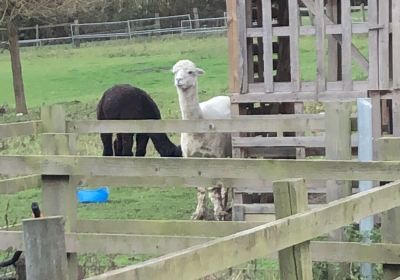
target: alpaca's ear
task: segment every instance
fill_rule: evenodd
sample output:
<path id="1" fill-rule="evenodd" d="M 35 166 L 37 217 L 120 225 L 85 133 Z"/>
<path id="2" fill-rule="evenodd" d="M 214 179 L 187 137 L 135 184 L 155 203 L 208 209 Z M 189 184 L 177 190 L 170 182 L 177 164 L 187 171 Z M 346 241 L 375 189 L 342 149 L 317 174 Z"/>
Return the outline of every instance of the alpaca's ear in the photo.
<path id="1" fill-rule="evenodd" d="M 196 74 L 199 75 L 199 76 L 204 74 L 206 72 L 204 70 L 200 68 L 196 68 Z"/>

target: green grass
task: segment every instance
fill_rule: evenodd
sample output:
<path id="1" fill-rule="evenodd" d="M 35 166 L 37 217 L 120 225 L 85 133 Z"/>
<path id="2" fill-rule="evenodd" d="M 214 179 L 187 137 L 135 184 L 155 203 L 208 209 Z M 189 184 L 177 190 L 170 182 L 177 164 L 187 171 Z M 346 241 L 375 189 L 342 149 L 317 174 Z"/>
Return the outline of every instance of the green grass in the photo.
<path id="1" fill-rule="evenodd" d="M 149 92 L 163 111 L 164 115 L 177 118 L 178 106 L 175 89 L 173 85 L 173 77 L 170 70 L 176 61 L 187 58 L 194 61 L 208 73 L 200 80 L 201 90 L 200 97 L 205 99 L 213 95 L 226 93 L 228 84 L 227 69 L 227 40 L 223 37 L 197 38 L 177 37 L 146 41 L 129 41 L 121 40 L 107 43 L 85 44 L 79 49 L 75 49 L 68 45 L 37 48 L 23 48 L 21 52 L 27 102 L 29 107 L 36 107 L 45 104 L 78 100 L 84 102 L 95 102 L 105 90 L 115 84 L 122 83 L 129 83 L 137 86 Z M 2 93 L 0 97 L 0 103 L 14 104 L 11 73 L 8 53 L 3 53 L 0 57 L 0 83 L 2 87 Z"/>

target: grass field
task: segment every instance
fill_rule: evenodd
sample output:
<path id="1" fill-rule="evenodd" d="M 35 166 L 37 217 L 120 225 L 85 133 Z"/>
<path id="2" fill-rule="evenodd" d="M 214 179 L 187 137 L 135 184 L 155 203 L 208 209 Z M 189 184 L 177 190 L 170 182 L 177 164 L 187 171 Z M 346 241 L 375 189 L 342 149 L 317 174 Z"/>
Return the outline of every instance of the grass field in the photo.
<path id="1" fill-rule="evenodd" d="M 227 41 L 225 36 L 212 36 L 210 37 L 181 37 L 154 39 L 143 41 L 127 41 L 121 40 L 112 42 L 84 44 L 80 49 L 75 49 L 68 45 L 37 48 L 22 48 L 22 58 L 26 97 L 30 111 L 30 115 L 17 119 L 12 112 L 0 117 L 0 123 L 19 120 L 39 118 L 39 109 L 42 104 L 65 103 L 69 119 L 95 119 L 95 104 L 105 90 L 115 84 L 122 83 L 132 84 L 149 92 L 159 106 L 164 118 L 176 119 L 180 117 L 178 102 L 170 70 L 177 60 L 187 58 L 192 60 L 207 72 L 200 80 L 200 99 L 204 100 L 215 95 L 228 94 L 228 66 Z M 131 219 L 188 219 L 195 206 L 195 191 L 190 189 L 172 188 L 173 189 L 125 188 L 111 188 L 110 203 L 99 205 L 80 205 L 78 210 L 80 218 Z M 40 190 L 36 189 L 13 195 L 5 195 L 0 198 L 0 226 L 16 223 L 30 215 L 30 205 L 32 201 L 40 201 Z M 22 137 L 18 139 L 0 140 L 0 154 L 40 154 L 40 141 L 35 137 Z M 0 54 L 0 104 L 8 104 L 10 108 L 14 107 L 11 72 L 8 53 Z M 301 71 L 303 80 L 314 80 L 316 70 L 314 41 L 311 37 L 301 39 Z M 100 155 L 102 147 L 98 136 L 88 136 L 82 135 L 79 142 L 79 155 Z M 353 42 L 367 55 L 366 38 L 356 37 Z M 363 79 L 366 75 L 353 63 L 354 78 Z M 118 265 L 134 262 L 138 260 L 131 257 L 117 261 Z M 178 135 L 173 135 L 173 140 L 178 143 Z M 150 146 L 149 155 L 156 155 Z M 269 269 L 272 264 L 265 264 Z"/>

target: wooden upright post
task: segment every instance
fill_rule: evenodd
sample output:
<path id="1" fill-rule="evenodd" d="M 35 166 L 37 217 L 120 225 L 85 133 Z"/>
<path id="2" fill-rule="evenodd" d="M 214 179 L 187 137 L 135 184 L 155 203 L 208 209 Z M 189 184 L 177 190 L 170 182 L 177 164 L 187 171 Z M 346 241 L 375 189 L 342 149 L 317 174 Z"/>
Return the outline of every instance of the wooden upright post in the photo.
<path id="1" fill-rule="evenodd" d="M 199 8 L 194 7 L 196 8 L 193 8 L 193 12 L 195 21 L 194 20 L 195 26 L 194 24 L 195 28 L 196 29 L 200 28 L 199 16 L 198 9 Z"/>
<path id="2" fill-rule="evenodd" d="M 35 27 L 36 35 L 36 47 L 39 47 L 40 46 L 39 37 L 40 39 L 39 30 L 39 26 L 37 23 Z"/>
<path id="3" fill-rule="evenodd" d="M 155 27 L 156 29 L 160 29 L 161 27 L 159 15 L 159 13 L 155 13 Z"/>
<path id="4" fill-rule="evenodd" d="M 326 119 L 325 124 L 326 129 L 325 142 L 326 149 L 325 150 L 327 160 L 350 160 L 352 155 L 351 152 L 351 107 L 352 103 L 348 102 L 342 103 L 334 102 L 325 103 L 325 115 Z M 327 202 L 329 202 L 348 196 L 352 195 L 352 185 L 350 181 L 327 181 Z M 334 266 L 330 265 L 328 267 L 328 279 L 344 279 L 349 272 L 350 266 L 344 263 L 340 265 L 340 269 L 339 273 Z M 338 241 L 344 241 L 345 239 L 344 229 L 338 229 L 329 234 L 331 240 Z"/>
<path id="5" fill-rule="evenodd" d="M 303 179 L 293 179 L 289 180 L 276 181 L 273 183 L 274 199 L 276 214 L 276 218 L 279 219 L 284 218 L 299 213 L 307 211 L 308 205 L 307 187 Z M 279 252 L 280 278 L 287 280 L 307 280 L 312 279 L 312 263 L 310 251 L 310 242 L 308 241 L 280 251 Z"/>
<path id="6" fill-rule="evenodd" d="M 42 189 L 43 211 L 46 216 L 53 216 L 57 215 L 64 216 L 66 221 L 65 230 L 68 232 L 76 232 L 77 206 L 75 187 L 78 182 L 78 178 L 68 176 L 56 176 L 42 175 Z M 42 107 L 41 114 L 43 128 L 42 141 L 42 155 L 71 155 L 76 154 L 76 134 L 67 134 L 66 130 L 65 111 L 63 105 L 52 105 L 54 106 Z M 78 263 L 77 254 L 69 254 L 68 261 L 69 280 L 74 280 L 78 278 Z"/>
<path id="7" fill-rule="evenodd" d="M 62 217 L 49 217 L 47 218 L 31 219 L 23 220 L 24 241 L 27 279 L 47 279 L 68 280 L 66 250 L 64 230 L 64 223 Z"/>
<path id="8" fill-rule="evenodd" d="M 79 36 L 80 33 L 79 28 L 79 20 L 74 20 L 74 36 Z M 80 46 L 80 39 L 74 39 L 74 44 L 76 48 L 79 48 Z"/>

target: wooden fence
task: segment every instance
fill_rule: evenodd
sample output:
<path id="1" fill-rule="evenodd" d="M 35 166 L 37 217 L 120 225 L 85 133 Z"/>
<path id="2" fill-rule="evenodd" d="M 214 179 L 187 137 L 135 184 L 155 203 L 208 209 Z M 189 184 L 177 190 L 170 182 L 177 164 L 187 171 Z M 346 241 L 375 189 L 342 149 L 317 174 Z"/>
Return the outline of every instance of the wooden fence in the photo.
<path id="1" fill-rule="evenodd" d="M 43 211 L 48 216 L 63 216 L 65 220 L 65 252 L 69 253 L 67 269 L 71 279 L 77 279 L 77 253 L 137 253 L 157 255 L 166 255 L 141 264 L 117 270 L 91 279 L 194 279 L 261 257 L 275 257 L 278 251 L 282 264 L 287 249 L 301 252 L 293 260 L 297 267 L 301 267 L 304 278 L 289 277 L 284 279 L 308 279 L 312 261 L 361 262 L 400 264 L 399 252 L 400 245 L 387 243 L 367 245 L 356 243 L 332 242 L 308 242 L 312 239 L 371 215 L 387 211 L 400 206 L 399 162 L 400 138 L 384 138 L 379 141 L 379 149 L 384 161 L 368 162 L 324 160 L 295 160 L 232 159 L 83 157 L 75 155 L 76 133 L 123 132 L 218 132 L 267 131 L 277 129 L 289 129 L 307 126 L 324 129 L 325 116 L 273 116 L 260 119 L 181 121 L 147 121 L 65 121 L 65 114 L 61 106 L 42 108 L 42 121 L 0 125 L 0 137 L 10 137 L 42 132 L 42 145 L 43 155 L 29 156 L 0 156 L 1 175 L 21 176 L 13 182 L 0 182 L 0 193 L 12 193 L 24 189 L 32 178 L 40 179 L 43 198 Z M 87 178 L 89 183 L 106 182 L 115 185 L 125 184 L 130 187 L 147 185 L 164 187 L 175 186 L 193 187 L 197 185 L 212 185 L 219 182 L 229 186 L 239 186 L 246 182 L 256 182 L 261 190 L 273 180 L 275 198 L 275 210 L 279 219 L 267 224 L 251 222 L 136 221 L 78 220 L 76 210 L 75 186 L 81 178 Z M 397 181 L 375 189 L 312 208 L 306 205 L 307 184 L 313 180 L 358 180 Z M 27 238 L 18 226 L 10 231 L 0 231 L 0 251 L 8 248 L 23 249 L 30 242 L 41 238 Z M 293 197 L 299 200 L 288 200 L 286 192 L 293 192 Z M 389 216 L 393 225 L 398 225 L 398 221 Z M 285 268 L 290 272 L 291 263 L 285 263 Z M 286 178 L 301 178 L 305 180 L 290 180 Z M 38 249 L 41 242 L 32 244 Z M 385 271 L 390 271 L 390 267 L 385 267 Z"/>

